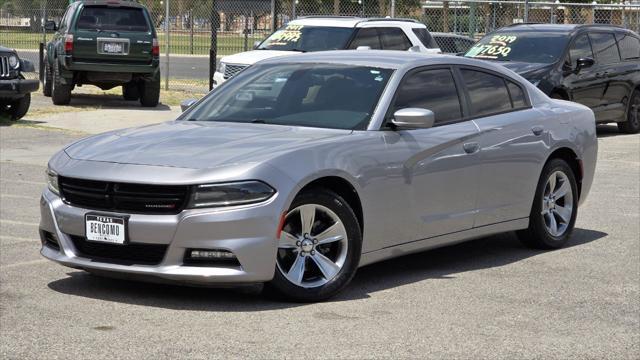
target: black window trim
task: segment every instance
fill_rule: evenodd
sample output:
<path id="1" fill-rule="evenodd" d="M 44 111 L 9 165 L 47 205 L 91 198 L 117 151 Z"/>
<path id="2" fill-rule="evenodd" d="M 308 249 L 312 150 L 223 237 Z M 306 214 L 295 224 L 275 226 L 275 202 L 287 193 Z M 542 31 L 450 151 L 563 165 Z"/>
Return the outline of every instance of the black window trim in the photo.
<path id="1" fill-rule="evenodd" d="M 387 124 L 393 118 L 393 108 L 397 99 L 399 91 L 398 91 L 407 80 L 409 76 L 422 71 L 446 69 L 450 71 L 453 78 L 460 105 L 462 118 L 445 122 L 436 123 L 431 127 L 436 127 L 445 125 L 449 125 L 470 120 L 471 119 L 467 119 L 468 111 L 466 101 L 464 101 L 464 94 L 461 88 L 461 83 L 458 81 L 454 65 L 440 64 L 436 65 L 429 65 L 417 67 L 406 72 L 396 88 L 393 96 L 385 113 L 385 116 L 380 126 L 379 130 L 392 130 L 393 128 Z"/>
<path id="2" fill-rule="evenodd" d="M 469 111 L 467 117 L 462 120 L 464 121 L 499 115 L 503 114 L 531 109 L 532 107 L 528 91 L 524 85 L 519 81 L 499 72 L 484 68 L 471 65 L 457 65 L 455 68 L 457 79 L 460 83 L 460 87 L 464 93 L 464 98 L 467 104 Z M 471 115 L 472 106 L 470 96 L 461 72 L 464 69 L 481 72 L 499 77 L 503 80 L 508 93 L 512 108 L 507 110 L 491 113 L 479 115 Z M 520 87 L 524 95 L 526 106 L 517 108 L 513 108 L 513 102 L 510 92 L 506 83 L 507 80 L 513 82 L 515 85 Z"/>

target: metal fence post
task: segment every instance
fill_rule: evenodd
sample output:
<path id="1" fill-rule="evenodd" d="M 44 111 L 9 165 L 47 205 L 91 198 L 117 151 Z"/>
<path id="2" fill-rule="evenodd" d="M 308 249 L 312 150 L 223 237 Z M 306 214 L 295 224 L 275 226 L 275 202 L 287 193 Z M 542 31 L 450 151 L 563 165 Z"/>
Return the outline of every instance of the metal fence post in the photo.
<path id="1" fill-rule="evenodd" d="M 216 9 L 216 0 L 212 0 L 211 5 L 210 25 L 211 29 L 210 47 L 209 56 L 209 90 L 213 90 L 213 80 L 217 65 L 217 27 L 219 23 L 219 18 L 218 13 Z"/>
<path id="2" fill-rule="evenodd" d="M 591 15 L 592 19 L 591 18 L 591 23 L 596 23 L 596 19 L 595 15 L 596 11 L 597 2 L 594 0 L 592 3 Z"/>
<path id="3" fill-rule="evenodd" d="M 165 0 L 165 29 L 166 45 L 165 47 L 166 51 L 165 56 L 166 60 L 165 77 L 165 90 L 169 90 L 169 82 L 170 60 L 170 13 L 169 0 Z"/>
<path id="4" fill-rule="evenodd" d="M 395 17 L 396 7 L 396 0 L 391 0 L 391 5 L 390 14 L 391 18 L 393 18 Z"/>
<path id="5" fill-rule="evenodd" d="M 271 16 L 271 30 L 272 32 L 276 30 L 277 26 L 277 17 L 276 4 L 276 0 L 271 0 L 270 8 Z"/>
<path id="6" fill-rule="evenodd" d="M 189 18 L 190 38 L 190 54 L 194 54 L 194 33 L 193 14 L 193 9 L 188 10 Z"/>
<path id="7" fill-rule="evenodd" d="M 523 20 L 526 24 L 528 22 L 529 12 L 529 0 L 525 0 L 524 3 L 524 11 Z"/>

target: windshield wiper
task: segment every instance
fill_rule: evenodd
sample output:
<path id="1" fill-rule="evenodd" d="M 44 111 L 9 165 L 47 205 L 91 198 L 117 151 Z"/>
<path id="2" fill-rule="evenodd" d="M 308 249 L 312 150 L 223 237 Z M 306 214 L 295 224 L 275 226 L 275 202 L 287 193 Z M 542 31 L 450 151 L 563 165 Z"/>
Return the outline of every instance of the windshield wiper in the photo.
<path id="1" fill-rule="evenodd" d="M 252 123 L 266 124 L 265 120 L 261 119 L 254 119 L 249 122 Z"/>
<path id="2" fill-rule="evenodd" d="M 308 51 L 302 49 L 292 48 L 294 49 L 290 49 L 287 51 L 299 52 L 304 53 Z"/>

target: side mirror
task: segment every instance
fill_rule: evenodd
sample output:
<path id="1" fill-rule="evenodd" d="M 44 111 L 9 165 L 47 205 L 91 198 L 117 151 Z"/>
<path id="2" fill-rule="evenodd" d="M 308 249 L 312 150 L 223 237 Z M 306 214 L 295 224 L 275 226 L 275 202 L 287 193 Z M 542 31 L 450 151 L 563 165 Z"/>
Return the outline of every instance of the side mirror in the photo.
<path id="1" fill-rule="evenodd" d="M 253 49 L 257 49 L 262 42 L 260 41 L 255 41 L 253 45 Z"/>
<path id="2" fill-rule="evenodd" d="M 420 46 L 417 45 L 415 46 L 410 47 L 407 51 L 412 52 L 421 52 L 421 50 Z"/>
<path id="3" fill-rule="evenodd" d="M 429 128 L 433 126 L 435 121 L 435 114 L 431 110 L 420 108 L 407 108 L 398 110 L 394 113 L 394 117 L 391 122 L 394 125 L 399 128 Z"/>
<path id="4" fill-rule="evenodd" d="M 181 111 L 183 112 L 185 111 L 193 105 L 198 100 L 191 98 L 189 99 L 184 100 L 180 103 Z"/>
<path id="5" fill-rule="evenodd" d="M 46 21 L 44 25 L 44 29 L 47 31 L 57 31 L 58 28 L 55 21 L 48 20 L 50 21 Z"/>
<path id="6" fill-rule="evenodd" d="M 588 68 L 594 65 L 595 61 L 591 58 L 578 58 L 576 62 L 576 66 L 575 71 L 576 73 L 583 69 Z"/>

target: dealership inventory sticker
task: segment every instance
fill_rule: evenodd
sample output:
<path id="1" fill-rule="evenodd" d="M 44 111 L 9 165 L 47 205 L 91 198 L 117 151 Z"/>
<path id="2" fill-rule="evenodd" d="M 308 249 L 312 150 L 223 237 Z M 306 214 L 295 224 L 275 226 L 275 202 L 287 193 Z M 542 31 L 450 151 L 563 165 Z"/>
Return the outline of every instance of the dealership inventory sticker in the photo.
<path id="1" fill-rule="evenodd" d="M 500 57 L 506 57 L 511 51 L 511 45 L 517 40 L 517 36 L 509 35 L 497 35 L 492 37 L 488 43 L 482 44 L 477 44 L 468 51 L 465 56 L 474 58 L 497 59 Z"/>

